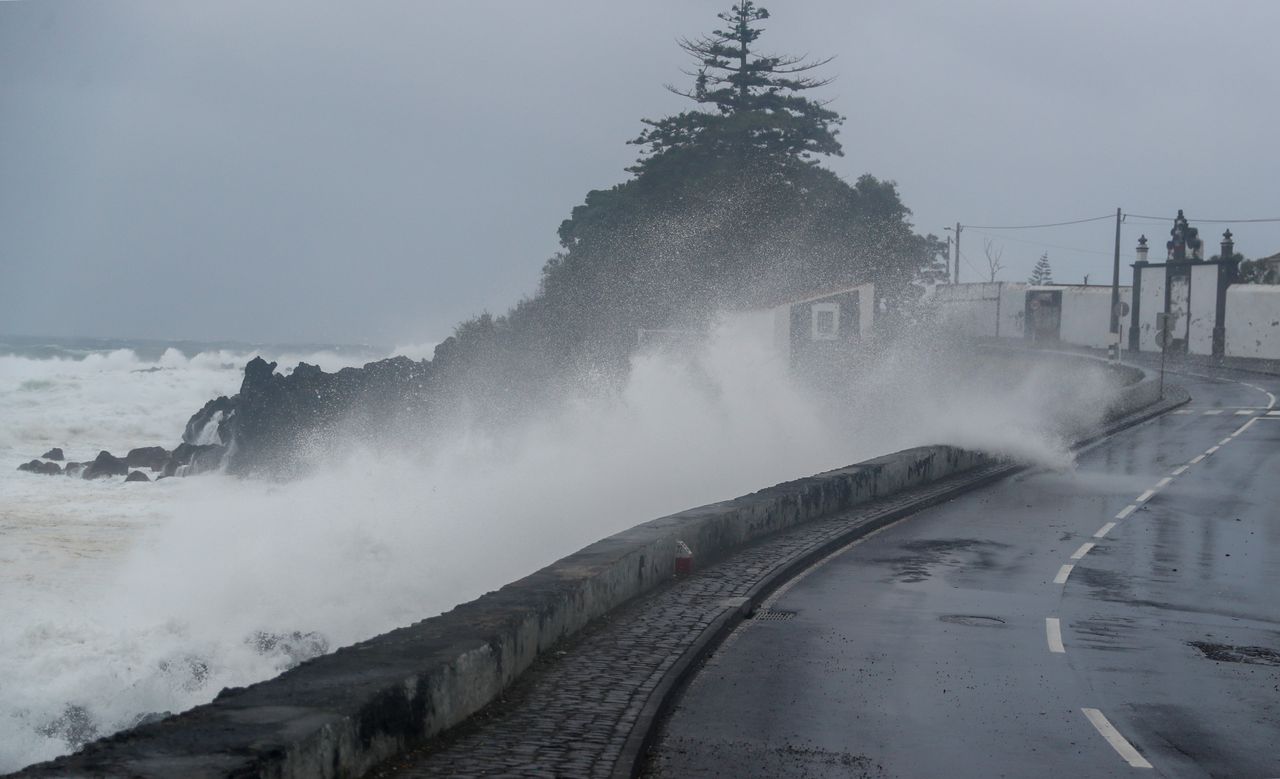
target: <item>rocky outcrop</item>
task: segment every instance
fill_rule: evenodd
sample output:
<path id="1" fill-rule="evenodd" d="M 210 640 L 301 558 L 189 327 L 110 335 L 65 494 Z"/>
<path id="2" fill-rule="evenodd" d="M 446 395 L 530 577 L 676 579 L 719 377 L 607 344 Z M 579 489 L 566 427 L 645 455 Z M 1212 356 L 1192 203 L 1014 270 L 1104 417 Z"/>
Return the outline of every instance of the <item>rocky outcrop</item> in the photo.
<path id="1" fill-rule="evenodd" d="M 131 468 L 147 468 L 153 471 L 159 471 L 164 467 L 170 456 L 170 452 L 159 446 L 137 448 L 129 451 L 125 458 L 126 465 Z"/>
<path id="2" fill-rule="evenodd" d="M 62 469 L 57 463 L 51 462 L 43 462 L 40 460 L 34 459 L 18 466 L 17 470 L 27 472 L 49 475 L 55 475 L 61 473 Z"/>
<path id="3" fill-rule="evenodd" d="M 128 474 L 125 480 L 127 482 L 150 482 L 151 480 L 146 474 L 138 470 L 134 470 Z"/>
<path id="4" fill-rule="evenodd" d="M 210 444 L 229 445 L 231 438 L 230 426 L 235 413 L 236 401 L 223 395 L 210 401 L 189 419 L 181 439 L 185 443 L 195 445 L 206 445 Z"/>
<path id="5" fill-rule="evenodd" d="M 91 479 L 115 476 L 124 476 L 128 474 L 130 468 L 123 459 L 116 457 L 106 450 L 100 452 L 93 462 L 87 464 L 81 474 L 83 478 Z"/>
<path id="6" fill-rule="evenodd" d="M 162 475 L 166 477 L 191 475 L 216 470 L 221 466 L 227 447 L 215 444 L 197 445 L 182 443 L 171 453 L 161 469 Z"/>
<path id="7" fill-rule="evenodd" d="M 62 461 L 64 458 L 64 454 L 62 449 L 56 447 L 41 455 L 42 459 L 49 460 Z"/>
<path id="8" fill-rule="evenodd" d="M 434 383 L 431 363 L 396 357 L 327 374 L 317 366 L 301 363 L 288 375 L 276 373 L 277 364 L 257 357 L 246 365 L 240 393 L 230 400 L 230 422 L 221 440 L 231 446 L 227 468 L 231 473 L 285 476 L 298 474 L 315 460 L 365 440 L 382 439 L 404 433 L 404 419 L 424 420 Z M 209 404 L 196 415 L 206 414 Z"/>

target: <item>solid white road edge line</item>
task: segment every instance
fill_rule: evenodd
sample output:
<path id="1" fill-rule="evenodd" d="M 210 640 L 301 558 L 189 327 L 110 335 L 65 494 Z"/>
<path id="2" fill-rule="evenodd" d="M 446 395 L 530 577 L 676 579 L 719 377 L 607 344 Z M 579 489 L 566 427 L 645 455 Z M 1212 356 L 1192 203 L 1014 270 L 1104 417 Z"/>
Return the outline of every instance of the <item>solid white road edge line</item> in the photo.
<path id="1" fill-rule="evenodd" d="M 1101 538 L 1105 536 L 1116 526 L 1116 522 L 1106 522 L 1094 535 L 1095 538 Z"/>
<path id="2" fill-rule="evenodd" d="M 1063 564 L 1052 582 L 1056 584 L 1065 584 L 1074 566 L 1070 564 Z"/>
<path id="3" fill-rule="evenodd" d="M 1046 635 L 1049 651 L 1053 653 L 1065 653 L 1065 648 L 1062 640 L 1060 622 L 1059 618 L 1049 617 L 1045 619 L 1046 625 Z"/>
<path id="4" fill-rule="evenodd" d="M 1079 560 L 1085 556 L 1095 545 L 1093 542 L 1086 542 L 1073 554 L 1072 554 L 1070 559 L 1075 560 Z"/>
<path id="5" fill-rule="evenodd" d="M 1120 756 L 1132 767 L 1149 769 L 1153 767 L 1115 728 L 1099 710 L 1094 708 L 1082 708 L 1081 711 L 1095 728 Z"/>

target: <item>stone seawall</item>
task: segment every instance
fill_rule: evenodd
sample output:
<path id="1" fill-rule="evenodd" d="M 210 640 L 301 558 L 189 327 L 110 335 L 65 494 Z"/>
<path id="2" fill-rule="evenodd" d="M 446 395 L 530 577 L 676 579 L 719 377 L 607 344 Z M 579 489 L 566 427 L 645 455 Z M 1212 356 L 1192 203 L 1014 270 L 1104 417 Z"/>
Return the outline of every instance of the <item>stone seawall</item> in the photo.
<path id="1" fill-rule="evenodd" d="M 947 446 L 928 446 L 906 450 L 833 471 L 777 485 L 749 495 L 652 520 L 595 543 L 531 575 L 443 614 L 311 660 L 276 678 L 244 688 L 225 690 L 211 704 L 92 743 L 79 753 L 23 770 L 18 777 L 270 777 L 274 778 L 355 777 L 402 750 L 455 725 L 491 701 L 542 653 L 592 620 L 673 578 L 678 541 L 690 546 L 698 563 L 710 562 L 764 536 L 992 462 L 988 455 Z M 1118 417 L 1155 401 L 1155 382 L 1148 376 L 1125 387 L 1108 417 Z"/>

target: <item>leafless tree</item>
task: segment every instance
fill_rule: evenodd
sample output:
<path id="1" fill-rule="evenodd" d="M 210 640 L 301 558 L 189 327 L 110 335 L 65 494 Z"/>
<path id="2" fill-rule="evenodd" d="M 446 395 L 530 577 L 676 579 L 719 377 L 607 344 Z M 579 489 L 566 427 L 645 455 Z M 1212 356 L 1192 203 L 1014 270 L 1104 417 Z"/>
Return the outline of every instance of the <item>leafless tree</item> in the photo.
<path id="1" fill-rule="evenodd" d="M 1005 268 L 1001 262 L 1003 251 L 1003 245 L 998 246 L 990 239 L 984 239 L 984 252 L 986 256 L 990 276 L 989 281 L 996 282 L 998 273 Z"/>

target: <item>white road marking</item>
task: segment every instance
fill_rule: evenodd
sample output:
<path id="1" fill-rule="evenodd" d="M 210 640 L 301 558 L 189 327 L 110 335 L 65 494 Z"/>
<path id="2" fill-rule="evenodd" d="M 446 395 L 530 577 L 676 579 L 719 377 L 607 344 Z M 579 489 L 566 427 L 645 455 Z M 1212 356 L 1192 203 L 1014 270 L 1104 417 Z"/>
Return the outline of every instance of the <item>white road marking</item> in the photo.
<path id="1" fill-rule="evenodd" d="M 1129 516 L 1132 512 L 1136 510 L 1137 506 L 1133 504 L 1130 504 L 1123 509 L 1117 514 L 1115 518 L 1119 520 L 1122 520 Z"/>
<path id="2" fill-rule="evenodd" d="M 1161 489 L 1165 487 L 1173 481 L 1172 477 L 1164 477 L 1156 483 L 1155 488 L 1157 489 Z"/>
<path id="3" fill-rule="evenodd" d="M 1060 622 L 1059 618 L 1049 617 L 1045 619 L 1046 625 L 1046 635 L 1049 651 L 1055 653 L 1065 653 L 1065 648 L 1062 640 Z"/>
<path id="4" fill-rule="evenodd" d="M 1190 467 L 1187 465 L 1182 465 L 1172 471 L 1171 473 L 1174 477 L 1180 475 L 1186 471 Z"/>
<path id="5" fill-rule="evenodd" d="M 1190 464 L 1197 464 L 1202 461 L 1206 455 L 1202 454 L 1198 455 L 1190 460 Z"/>
<path id="6" fill-rule="evenodd" d="M 1154 490 L 1149 489 L 1143 492 L 1136 500 L 1136 503 L 1144 503 L 1154 496 L 1155 492 Z"/>
<path id="7" fill-rule="evenodd" d="M 1078 560 L 1084 557 L 1095 545 L 1093 542 L 1085 542 L 1069 559 Z"/>
<path id="8" fill-rule="evenodd" d="M 1268 411 L 1267 414 L 1269 416 L 1280 416 L 1280 411 Z"/>
<path id="9" fill-rule="evenodd" d="M 1100 734 L 1131 767 L 1152 769 L 1151 764 L 1124 738 L 1098 709 L 1092 708 L 1082 708 L 1081 711 Z"/>
<path id="10" fill-rule="evenodd" d="M 1065 584 L 1074 566 L 1070 564 L 1063 564 L 1052 582 L 1056 584 Z"/>
<path id="11" fill-rule="evenodd" d="M 1251 416 L 1256 412 L 1252 409 L 1242 409 L 1236 411 L 1235 414 L 1238 415 Z"/>
<path id="12" fill-rule="evenodd" d="M 1101 538 L 1105 536 L 1116 526 L 1116 522 L 1106 522 L 1094 535 L 1095 538 Z"/>
<path id="13" fill-rule="evenodd" d="M 1205 454 L 1210 455 L 1214 453 L 1220 449 L 1220 445 L 1216 445 L 1206 450 Z"/>
<path id="14" fill-rule="evenodd" d="M 1223 439 L 1219 442 L 1218 446 L 1222 446 L 1230 442 L 1232 437 L 1228 437 Z"/>
<path id="15" fill-rule="evenodd" d="M 1219 415 L 1223 413 L 1223 409 L 1210 409 L 1203 411 L 1204 415 Z"/>
<path id="16" fill-rule="evenodd" d="M 1180 409 L 1175 411 L 1172 413 L 1179 415 L 1187 415 L 1195 413 L 1193 410 L 1187 409 Z"/>

